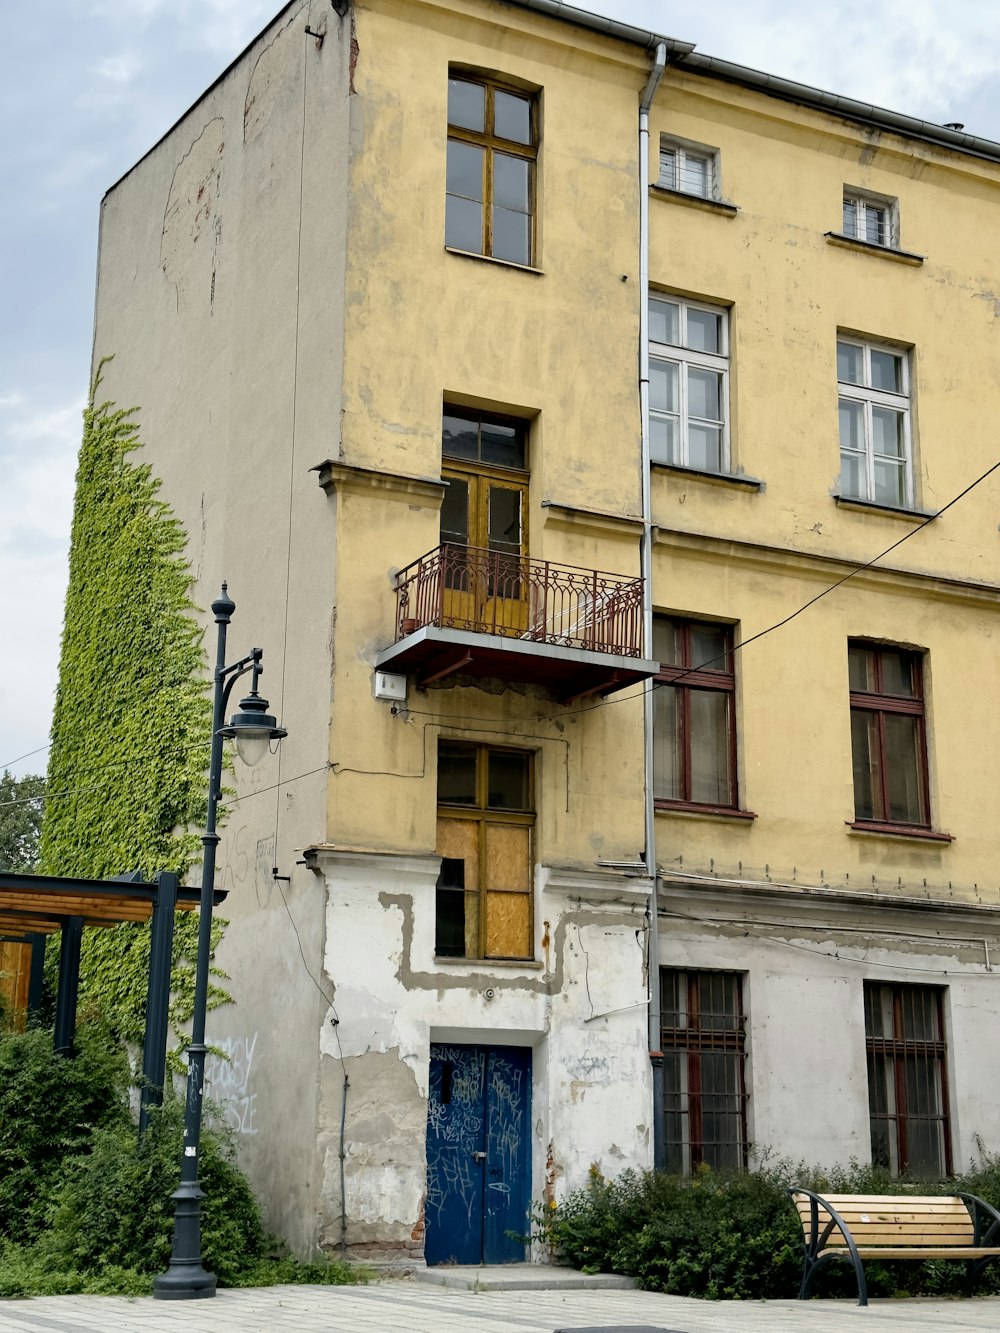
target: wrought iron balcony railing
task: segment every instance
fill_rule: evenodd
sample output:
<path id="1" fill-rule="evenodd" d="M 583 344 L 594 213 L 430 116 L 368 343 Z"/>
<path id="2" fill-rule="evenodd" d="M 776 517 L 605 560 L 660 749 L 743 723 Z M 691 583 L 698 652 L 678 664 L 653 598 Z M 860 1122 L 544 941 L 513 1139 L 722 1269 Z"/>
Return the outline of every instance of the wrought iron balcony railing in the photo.
<path id="1" fill-rule="evenodd" d="M 642 658 L 642 580 L 503 552 L 445 543 L 408 566 L 397 575 L 397 643 L 428 625 L 622 657 Z"/>

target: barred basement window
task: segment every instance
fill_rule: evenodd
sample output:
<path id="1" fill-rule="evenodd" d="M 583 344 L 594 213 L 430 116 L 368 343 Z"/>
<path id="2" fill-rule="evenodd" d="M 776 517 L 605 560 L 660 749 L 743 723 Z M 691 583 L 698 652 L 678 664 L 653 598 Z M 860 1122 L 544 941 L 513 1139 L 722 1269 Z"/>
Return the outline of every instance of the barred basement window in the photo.
<path id="1" fill-rule="evenodd" d="M 864 991 L 872 1160 L 874 1164 L 888 1168 L 893 1175 L 940 1180 L 952 1171 L 948 1102 L 942 988 L 866 981 Z"/>
<path id="2" fill-rule="evenodd" d="M 741 973 L 661 969 L 661 1045 L 664 1062 L 664 1094 L 666 1170 L 687 1175 L 703 1163 L 715 1169 L 745 1169 L 747 1144 L 745 1068 L 746 1042 Z"/>

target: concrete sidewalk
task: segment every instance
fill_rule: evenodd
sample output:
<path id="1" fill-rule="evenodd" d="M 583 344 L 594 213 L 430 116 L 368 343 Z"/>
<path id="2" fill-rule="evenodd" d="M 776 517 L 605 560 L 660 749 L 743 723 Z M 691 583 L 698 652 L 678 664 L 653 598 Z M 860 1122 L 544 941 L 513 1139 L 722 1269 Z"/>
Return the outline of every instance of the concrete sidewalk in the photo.
<path id="1" fill-rule="evenodd" d="M 447 1277 L 465 1286 L 443 1285 L 432 1280 L 392 1279 L 365 1287 L 280 1287 L 219 1292 L 213 1300 L 175 1303 L 114 1297 L 70 1296 L 0 1302 L 0 1329 L 5 1333 L 303 1333 L 551 1333 L 563 1330 L 627 1333 L 860 1333 L 959 1333 L 1000 1329 L 1000 1298 L 976 1298 L 958 1301 L 885 1300 L 862 1309 L 847 1301 L 706 1302 L 593 1284 L 579 1286 L 580 1274 L 509 1275 L 513 1285 L 485 1291 L 496 1270 L 451 1270 Z M 479 1281 L 480 1290 L 469 1290 L 469 1281 Z"/>

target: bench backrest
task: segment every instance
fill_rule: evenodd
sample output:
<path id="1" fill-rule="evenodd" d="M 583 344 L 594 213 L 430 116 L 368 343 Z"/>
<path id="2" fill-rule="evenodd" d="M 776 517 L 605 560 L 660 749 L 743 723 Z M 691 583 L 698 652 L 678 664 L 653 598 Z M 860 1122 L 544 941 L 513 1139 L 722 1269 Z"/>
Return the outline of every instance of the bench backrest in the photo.
<path id="1" fill-rule="evenodd" d="M 929 1247 L 968 1246 L 973 1244 L 974 1230 L 971 1216 L 963 1200 L 954 1196 L 864 1196 L 828 1194 L 822 1196 L 844 1221 L 858 1247 Z M 795 1203 L 808 1239 L 811 1223 L 811 1199 L 802 1195 L 795 1195 Z M 827 1242 L 827 1248 L 845 1247 L 845 1243 L 839 1228 L 834 1228 Z M 820 1234 L 830 1220 L 829 1211 L 819 1206 Z"/>

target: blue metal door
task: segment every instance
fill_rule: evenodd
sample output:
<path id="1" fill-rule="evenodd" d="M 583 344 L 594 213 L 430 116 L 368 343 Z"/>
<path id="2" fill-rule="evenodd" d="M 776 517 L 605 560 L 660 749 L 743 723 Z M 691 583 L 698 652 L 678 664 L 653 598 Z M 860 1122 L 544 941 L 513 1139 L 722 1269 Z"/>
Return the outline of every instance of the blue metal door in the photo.
<path id="1" fill-rule="evenodd" d="M 425 1256 L 427 1263 L 490 1264 L 524 1261 L 527 1231 L 530 1184 L 529 1120 L 531 1051 L 524 1048 L 433 1044 L 431 1048 L 427 1148 L 427 1184 Z"/>

